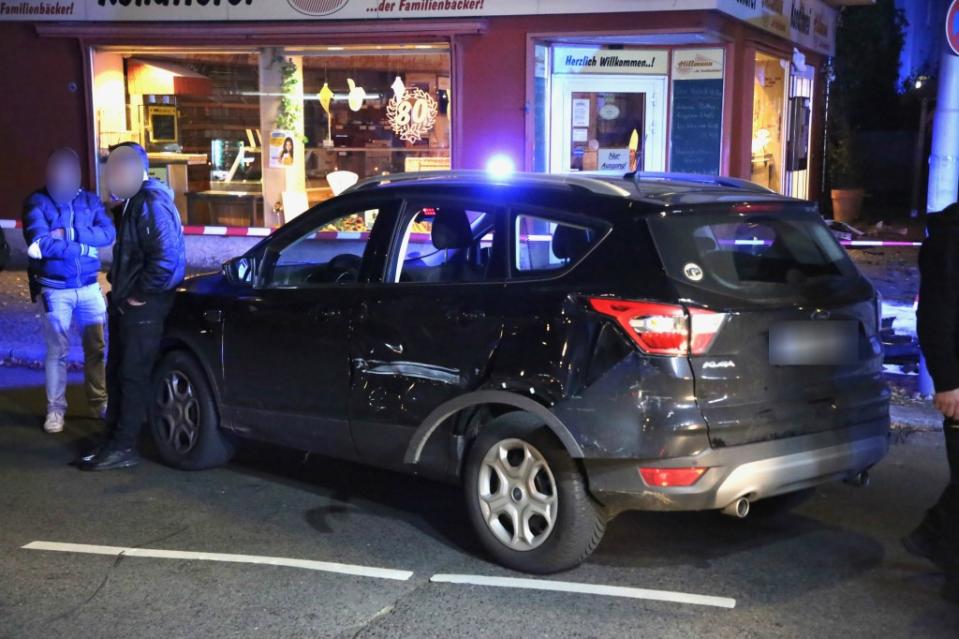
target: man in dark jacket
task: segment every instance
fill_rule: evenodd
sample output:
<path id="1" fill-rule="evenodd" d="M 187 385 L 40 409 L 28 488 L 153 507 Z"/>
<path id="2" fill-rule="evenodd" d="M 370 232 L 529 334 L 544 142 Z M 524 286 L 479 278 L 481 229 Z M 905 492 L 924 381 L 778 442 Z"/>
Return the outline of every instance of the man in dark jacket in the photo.
<path id="1" fill-rule="evenodd" d="M 124 143 L 114 148 L 107 162 L 105 174 L 108 187 L 114 196 L 124 201 L 118 227 L 110 278 L 112 288 L 109 298 L 109 347 L 107 367 L 107 382 L 110 399 L 106 419 L 109 437 L 96 453 L 83 459 L 80 468 L 87 470 L 105 470 L 135 466 L 139 460 L 136 450 L 137 440 L 151 401 L 150 384 L 151 372 L 160 347 L 164 322 L 173 302 L 175 289 L 183 280 L 185 269 L 185 249 L 180 218 L 173 200 L 173 193 L 161 182 L 147 178 L 148 161 L 146 151 L 136 143 Z"/>
<path id="2" fill-rule="evenodd" d="M 98 280 L 100 265 L 97 250 L 112 244 L 115 236 L 114 226 L 98 196 L 80 188 L 81 172 L 79 158 L 73 150 L 64 148 L 56 151 L 48 158 L 45 187 L 28 196 L 23 209 L 23 233 L 28 247 L 31 299 L 40 301 L 40 314 L 47 351 L 45 364 L 47 412 L 44 428 L 47 433 L 59 433 L 63 430 L 66 407 L 67 359 L 71 322 L 76 318 L 81 330 L 85 364 L 85 383 L 87 399 L 94 415 L 102 416 L 108 403 L 104 375 L 104 327 L 106 308 Z"/>
<path id="3" fill-rule="evenodd" d="M 942 567 L 947 575 L 943 593 L 947 599 L 959 603 L 959 202 L 938 213 L 929 216 L 928 235 L 920 251 L 919 262 L 921 279 L 917 327 L 922 351 L 935 386 L 934 405 L 944 416 L 944 433 L 950 472 L 950 480 L 938 502 L 929 510 L 918 528 L 902 541 L 911 553 L 930 560 Z"/>

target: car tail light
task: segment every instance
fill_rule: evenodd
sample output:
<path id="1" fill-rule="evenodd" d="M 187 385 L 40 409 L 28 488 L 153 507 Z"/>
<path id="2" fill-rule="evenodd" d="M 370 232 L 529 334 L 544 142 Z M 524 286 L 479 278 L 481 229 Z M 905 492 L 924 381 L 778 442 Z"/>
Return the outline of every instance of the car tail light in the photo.
<path id="1" fill-rule="evenodd" d="M 621 300 L 610 298 L 589 298 L 593 309 L 616 320 L 644 353 L 656 355 L 681 356 L 689 354 L 701 355 L 706 353 L 725 320 L 725 314 L 694 307 L 648 302 Z"/>
<path id="2" fill-rule="evenodd" d="M 642 478 L 645 483 L 650 486 L 665 487 L 687 487 L 696 483 L 708 468 L 702 467 L 685 467 L 683 468 L 640 468 L 639 471 Z"/>

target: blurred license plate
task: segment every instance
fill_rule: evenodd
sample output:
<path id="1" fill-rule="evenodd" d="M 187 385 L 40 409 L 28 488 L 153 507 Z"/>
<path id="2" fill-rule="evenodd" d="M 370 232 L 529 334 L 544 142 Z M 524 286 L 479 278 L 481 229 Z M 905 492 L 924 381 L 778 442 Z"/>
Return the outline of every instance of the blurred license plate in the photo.
<path id="1" fill-rule="evenodd" d="M 779 323 L 771 327 L 769 335 L 769 354 L 770 364 L 779 366 L 788 365 L 848 365 L 858 361 L 858 322 L 853 320 L 793 321 Z"/>

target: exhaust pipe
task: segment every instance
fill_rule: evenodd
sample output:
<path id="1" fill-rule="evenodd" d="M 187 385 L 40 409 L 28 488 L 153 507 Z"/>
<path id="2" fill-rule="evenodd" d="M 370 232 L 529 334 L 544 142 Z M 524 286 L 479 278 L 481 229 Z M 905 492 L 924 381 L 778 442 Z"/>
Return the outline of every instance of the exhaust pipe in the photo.
<path id="1" fill-rule="evenodd" d="M 747 517 L 750 511 L 750 502 L 746 497 L 742 497 L 727 506 L 721 511 L 723 514 L 741 519 Z"/>
<path id="2" fill-rule="evenodd" d="M 865 487 L 869 486 L 871 479 L 868 470 L 865 470 L 849 476 L 845 481 L 847 484 L 858 487 Z"/>

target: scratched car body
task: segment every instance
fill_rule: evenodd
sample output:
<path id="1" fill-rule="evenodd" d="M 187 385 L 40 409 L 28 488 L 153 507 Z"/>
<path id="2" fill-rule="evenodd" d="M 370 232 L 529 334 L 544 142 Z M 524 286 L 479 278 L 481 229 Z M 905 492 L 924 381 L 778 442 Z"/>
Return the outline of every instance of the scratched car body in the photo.
<path id="1" fill-rule="evenodd" d="M 625 510 L 720 510 L 739 517 L 826 481 L 862 479 L 887 451 L 888 392 L 882 381 L 877 296 L 824 225 L 813 206 L 734 179 L 644 174 L 618 179 L 517 175 L 496 179 L 480 173 L 455 172 L 392 176 L 359 184 L 293 220 L 215 274 L 191 278 L 178 292 L 157 371 L 150 427 L 165 461 L 183 469 L 205 468 L 228 462 L 237 438 L 264 441 L 463 484 L 467 515 L 486 551 L 505 566 L 543 574 L 576 566 L 596 547 L 610 518 Z"/>

